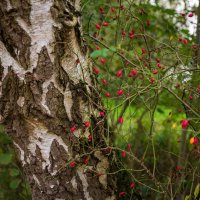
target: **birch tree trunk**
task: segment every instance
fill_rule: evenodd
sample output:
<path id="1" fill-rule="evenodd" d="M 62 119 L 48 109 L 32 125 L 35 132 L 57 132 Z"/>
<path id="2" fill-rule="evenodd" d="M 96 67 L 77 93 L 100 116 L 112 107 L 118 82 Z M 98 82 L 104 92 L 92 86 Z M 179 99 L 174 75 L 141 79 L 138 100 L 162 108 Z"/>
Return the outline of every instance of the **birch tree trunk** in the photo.
<path id="1" fill-rule="evenodd" d="M 32 200 L 68 200 L 72 199 L 83 200 L 112 200 L 116 199 L 114 194 L 115 182 L 112 177 L 107 176 L 105 172 L 109 172 L 110 166 L 107 151 L 96 150 L 106 147 L 105 143 L 102 138 L 104 133 L 104 125 L 97 126 L 99 120 L 103 121 L 99 117 L 99 111 L 103 108 L 94 87 L 95 83 L 90 73 L 90 68 L 91 64 L 87 57 L 87 49 L 84 45 L 81 36 L 80 11 L 80 4 L 79 0 L 0 0 L 0 7 L 0 121 L 5 125 L 7 133 L 11 136 L 28 181 L 32 189 Z M 88 142 L 87 136 L 92 134 L 92 142 Z M 91 122 L 89 127 L 83 126 L 86 121 Z M 74 133 L 69 132 L 71 127 L 76 127 Z M 71 161 L 75 162 L 75 167 L 68 165 Z M 83 160 L 87 161 L 88 158 L 88 164 Z"/>

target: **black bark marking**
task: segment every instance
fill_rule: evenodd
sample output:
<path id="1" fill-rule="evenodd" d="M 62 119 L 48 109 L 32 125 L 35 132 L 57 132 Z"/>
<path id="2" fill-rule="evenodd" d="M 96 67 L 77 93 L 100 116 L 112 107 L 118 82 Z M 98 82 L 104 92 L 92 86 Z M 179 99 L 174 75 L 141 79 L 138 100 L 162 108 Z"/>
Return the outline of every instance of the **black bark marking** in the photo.
<path id="1" fill-rule="evenodd" d="M 59 144 L 55 139 L 52 143 L 51 148 L 51 158 L 52 170 L 56 170 L 57 171 L 61 168 L 65 167 L 67 162 L 69 158 L 69 157 L 63 146 L 59 145 Z M 70 152 L 70 149 L 69 150 Z"/>
<path id="2" fill-rule="evenodd" d="M 39 109 L 40 109 L 40 105 L 42 98 L 42 83 L 36 79 L 32 73 L 29 72 L 25 74 L 25 83 L 26 83 L 24 87 L 25 99 L 26 105 L 25 103 L 26 109 L 29 113 L 30 106 L 33 106 L 38 108 Z"/>
<path id="3" fill-rule="evenodd" d="M 61 67 L 63 66 L 58 66 L 60 67 L 56 68 L 57 73 L 56 74 L 56 81 L 59 86 L 60 87 L 61 87 L 64 92 L 66 90 L 67 88 L 68 90 L 67 85 L 69 85 L 71 81 L 72 82 L 69 77 L 65 70 Z"/>
<path id="4" fill-rule="evenodd" d="M 64 95 L 57 89 L 55 87 L 53 83 L 51 83 L 48 88 L 48 91 L 46 97 L 47 106 L 48 106 L 53 116 L 59 120 L 63 121 L 69 121 L 69 119 L 68 119 L 64 104 Z"/>
<path id="5" fill-rule="evenodd" d="M 4 69 L 1 63 L 1 58 L 0 60 L 0 82 L 2 80 Z"/>
<path id="6" fill-rule="evenodd" d="M 30 24 L 30 20 L 31 6 L 30 0 L 10 0 L 11 5 L 13 8 L 11 9 L 16 10 L 16 16 L 20 16 L 27 24 Z"/>
<path id="7" fill-rule="evenodd" d="M 12 11 L 7 11 L 5 5 L 2 3 L 0 3 L 0 39 L 5 45 L 7 50 L 11 55 L 14 59 L 18 61 L 24 69 L 28 69 L 30 65 L 30 53 L 31 39 L 27 33 L 21 28 L 15 20 L 15 18 L 19 15 L 15 9 L 11 10 Z"/>
<path id="8" fill-rule="evenodd" d="M 50 58 L 46 47 L 43 47 L 40 52 L 38 56 L 38 61 L 36 69 L 34 70 L 37 77 L 37 78 L 43 82 L 50 79 L 53 74 L 53 63 L 52 63 Z"/>
<path id="9" fill-rule="evenodd" d="M 17 107 L 18 107 L 16 102 L 17 102 L 19 95 L 19 79 L 17 76 L 10 67 L 8 73 L 4 79 L 3 83 L 2 84 L 2 95 L 0 99 L 0 113 L 3 117 L 4 120 L 10 120 L 15 117 L 18 113 Z M 8 89 L 9 87 L 9 91 Z"/>

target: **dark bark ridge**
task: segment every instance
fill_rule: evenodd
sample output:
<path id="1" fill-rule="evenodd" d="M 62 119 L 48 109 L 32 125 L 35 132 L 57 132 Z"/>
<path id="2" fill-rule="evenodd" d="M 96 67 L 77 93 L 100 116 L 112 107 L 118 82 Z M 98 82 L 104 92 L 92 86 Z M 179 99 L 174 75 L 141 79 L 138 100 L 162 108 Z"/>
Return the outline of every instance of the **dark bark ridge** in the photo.
<path id="1" fill-rule="evenodd" d="M 115 182 L 112 178 L 106 175 L 110 167 L 106 152 L 92 150 L 96 149 L 105 148 L 106 146 L 101 134 L 104 134 L 103 125 L 95 127 L 99 119 L 97 116 L 101 106 L 99 98 L 94 92 L 88 66 L 90 66 L 86 53 L 86 47 L 82 45 L 79 20 L 80 14 L 76 1 L 52 0 L 45 1 L 33 0 L 13 1 L 5 0 L 0 3 L 0 81 L 1 85 L 0 102 L 0 120 L 5 126 L 7 132 L 12 138 L 25 174 L 32 188 L 32 198 L 35 200 L 44 199 L 84 199 L 115 200 L 114 189 Z M 45 27 L 50 30 L 49 25 L 52 24 L 52 30 L 46 38 L 42 36 L 38 36 L 33 28 L 38 28 L 36 18 L 41 28 L 37 34 L 42 34 Z M 49 13 L 52 17 L 47 25 L 45 19 L 45 13 L 41 15 L 42 8 Z M 87 138 L 89 134 L 93 134 L 93 142 L 88 142 Z M 70 161 L 75 161 L 76 165 L 74 168 L 68 166 Z M 84 121 L 90 121 L 90 128 L 84 127 Z M 70 128 L 76 125 L 76 130 L 74 134 L 70 133 Z M 83 162 L 86 158 L 90 160 L 86 166 Z M 37 11 L 34 7 L 39 6 Z"/>

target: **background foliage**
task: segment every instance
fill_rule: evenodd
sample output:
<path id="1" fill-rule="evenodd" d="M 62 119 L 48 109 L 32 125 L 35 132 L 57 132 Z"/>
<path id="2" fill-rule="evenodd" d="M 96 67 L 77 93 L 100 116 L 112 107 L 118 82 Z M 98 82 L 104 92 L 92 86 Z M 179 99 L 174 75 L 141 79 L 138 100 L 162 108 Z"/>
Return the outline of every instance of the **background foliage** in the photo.
<path id="1" fill-rule="evenodd" d="M 190 137 L 199 137 L 199 121 L 200 117 L 199 100 L 199 91 L 198 87 L 200 83 L 198 61 L 196 56 L 199 46 L 196 37 L 196 33 L 192 34 L 191 28 L 195 32 L 197 20 L 197 7 L 190 7 L 185 0 L 182 12 L 177 1 L 157 1 L 153 4 L 148 1 L 105 1 L 96 1 L 94 6 L 90 1 L 83 2 L 83 15 L 86 23 L 84 24 L 85 38 L 89 44 L 92 52 L 90 56 L 95 66 L 93 72 L 99 84 L 99 90 L 104 102 L 107 117 L 111 128 L 110 132 L 115 145 L 128 152 L 127 145 L 132 145 L 130 155 L 124 155 L 117 152 L 118 170 L 115 175 L 119 176 L 119 196 L 123 190 L 126 195 L 121 195 L 122 199 L 191 199 L 199 199 L 198 188 L 194 196 L 194 191 L 199 182 L 199 144 L 190 144 Z M 189 120 L 189 127 L 184 130 L 181 126 L 180 120 Z M 130 183 L 135 183 L 134 189 L 130 188 Z M 137 77 L 131 70 L 137 71 Z M 124 123 L 119 122 L 121 116 Z M 122 94 L 118 95 L 120 90 Z M 137 160 L 132 155 L 136 156 Z"/>

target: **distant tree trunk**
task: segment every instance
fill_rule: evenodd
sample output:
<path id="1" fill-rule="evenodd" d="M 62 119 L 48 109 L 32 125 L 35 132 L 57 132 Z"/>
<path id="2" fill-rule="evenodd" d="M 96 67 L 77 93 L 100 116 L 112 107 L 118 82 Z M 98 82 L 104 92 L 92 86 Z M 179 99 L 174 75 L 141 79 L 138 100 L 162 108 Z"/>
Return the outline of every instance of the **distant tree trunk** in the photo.
<path id="1" fill-rule="evenodd" d="M 112 177 L 107 177 L 106 172 L 109 172 L 110 166 L 107 152 L 98 150 L 106 147 L 105 143 L 102 138 L 104 133 L 104 125 L 96 126 L 99 119 L 99 111 L 103 109 L 99 98 L 95 88 L 95 83 L 90 73 L 91 64 L 87 57 L 87 49 L 84 45 L 81 37 L 80 12 L 80 0 L 0 0 L 0 88 L 0 120 L 5 126 L 7 132 L 11 137 L 27 178 L 32 189 L 32 200 L 68 200 L 72 199 L 85 200 L 114 200 L 115 182 Z M 92 142 L 88 142 L 88 135 L 92 134 Z M 69 132 L 71 127 L 76 127 L 74 133 Z M 87 128 L 84 124 L 87 120 L 91 125 Z M 70 161 L 75 161 L 75 167 L 69 165 Z M 88 164 L 84 164 L 84 159 L 89 159 Z"/>

